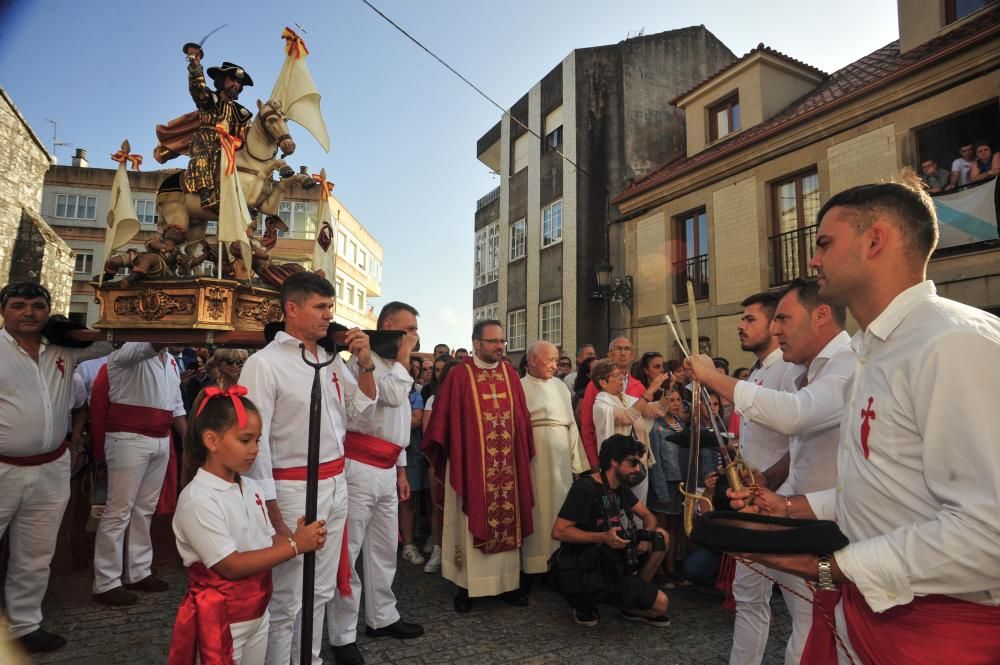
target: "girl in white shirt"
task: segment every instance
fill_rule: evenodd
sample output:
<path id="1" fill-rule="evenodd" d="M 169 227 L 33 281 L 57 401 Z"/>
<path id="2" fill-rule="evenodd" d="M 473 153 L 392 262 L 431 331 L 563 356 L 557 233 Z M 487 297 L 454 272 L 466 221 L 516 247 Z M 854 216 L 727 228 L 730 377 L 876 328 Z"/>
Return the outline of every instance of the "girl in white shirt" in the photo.
<path id="1" fill-rule="evenodd" d="M 258 453 L 262 419 L 243 386 L 235 385 L 228 389 L 206 388 L 196 397 L 184 444 L 188 459 L 200 467 L 192 481 L 181 491 L 173 521 L 178 550 L 188 573 L 189 587 L 176 616 L 168 665 L 234 661 L 243 665 L 263 664 L 265 658 L 269 619 L 267 608 L 271 595 L 271 568 L 298 555 L 323 547 L 327 533 L 322 519 L 306 526 L 302 517 L 292 538 L 277 536 L 269 521 L 261 487 L 252 479 L 239 476 L 250 468 Z"/>

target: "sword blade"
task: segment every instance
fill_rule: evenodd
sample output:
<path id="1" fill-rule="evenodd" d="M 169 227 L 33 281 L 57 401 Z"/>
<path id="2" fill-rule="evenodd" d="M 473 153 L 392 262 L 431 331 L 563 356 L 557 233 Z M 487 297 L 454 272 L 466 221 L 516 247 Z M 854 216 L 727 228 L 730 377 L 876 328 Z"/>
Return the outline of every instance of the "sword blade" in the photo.
<path id="1" fill-rule="evenodd" d="M 228 26 L 228 24 L 222 24 L 209 32 L 203 37 L 201 39 L 198 43 L 198 47 L 203 47 L 208 38 L 220 30 Z"/>

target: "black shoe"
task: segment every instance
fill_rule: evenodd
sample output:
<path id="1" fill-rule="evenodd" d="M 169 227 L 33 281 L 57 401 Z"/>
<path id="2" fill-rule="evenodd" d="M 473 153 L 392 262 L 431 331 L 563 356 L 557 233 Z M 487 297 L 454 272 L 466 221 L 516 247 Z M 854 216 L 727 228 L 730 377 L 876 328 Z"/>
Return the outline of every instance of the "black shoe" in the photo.
<path id="1" fill-rule="evenodd" d="M 366 635 L 371 638 L 391 637 L 399 639 L 412 639 L 422 636 L 425 632 L 423 626 L 413 623 L 408 623 L 401 619 L 389 625 L 378 629 L 374 629 L 366 625 Z"/>
<path id="2" fill-rule="evenodd" d="M 454 608 L 457 613 L 467 613 L 471 611 L 472 602 L 466 589 L 460 589 L 456 594 L 454 600 Z"/>
<path id="3" fill-rule="evenodd" d="M 40 628 L 16 639 L 26 652 L 31 653 L 41 653 L 54 651 L 62 647 L 66 644 L 66 640 L 62 637 L 48 632 Z"/>
<path id="4" fill-rule="evenodd" d="M 625 620 L 644 623 L 648 625 L 659 627 L 667 627 L 671 625 L 671 620 L 665 615 L 661 615 L 654 617 L 649 617 L 633 614 L 623 610 L 622 615 Z"/>
<path id="5" fill-rule="evenodd" d="M 101 593 L 92 595 L 92 600 L 98 603 L 111 606 L 126 606 L 135 604 L 138 599 L 137 595 L 121 587 L 116 587 L 108 591 Z"/>
<path id="6" fill-rule="evenodd" d="M 529 604 L 528 594 L 520 589 L 515 589 L 501 594 L 500 597 L 507 604 L 518 607 L 523 607 Z"/>
<path id="7" fill-rule="evenodd" d="M 338 646 L 330 645 L 334 656 L 334 663 L 337 665 L 364 665 L 364 659 L 355 642 L 350 644 Z"/>
<path id="8" fill-rule="evenodd" d="M 169 585 L 166 581 L 156 577 L 152 574 L 137 582 L 124 584 L 125 589 L 149 592 L 162 592 L 168 590 Z"/>
<path id="9" fill-rule="evenodd" d="M 573 613 L 575 623 L 581 625 L 590 627 L 597 626 L 600 620 L 599 614 L 596 607 L 588 610 L 574 610 Z"/>

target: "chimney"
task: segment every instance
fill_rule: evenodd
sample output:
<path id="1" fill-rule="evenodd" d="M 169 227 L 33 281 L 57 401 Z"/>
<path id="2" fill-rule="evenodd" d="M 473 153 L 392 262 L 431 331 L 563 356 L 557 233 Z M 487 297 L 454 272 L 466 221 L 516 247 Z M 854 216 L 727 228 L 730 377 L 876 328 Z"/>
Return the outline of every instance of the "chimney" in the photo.
<path id="1" fill-rule="evenodd" d="M 81 148 L 77 148 L 73 157 L 72 158 L 72 167 L 88 168 L 87 153 L 86 149 Z"/>
<path id="2" fill-rule="evenodd" d="M 307 165 L 301 165 L 299 168 L 299 173 L 304 175 L 308 175 L 309 173 L 309 169 Z"/>

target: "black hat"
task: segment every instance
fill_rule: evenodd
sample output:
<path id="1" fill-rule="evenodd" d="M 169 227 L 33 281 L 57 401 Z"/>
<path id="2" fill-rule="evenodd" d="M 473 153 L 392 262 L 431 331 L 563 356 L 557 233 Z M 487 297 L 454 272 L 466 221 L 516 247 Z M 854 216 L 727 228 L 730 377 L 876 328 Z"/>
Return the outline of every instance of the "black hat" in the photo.
<path id="1" fill-rule="evenodd" d="M 241 67 L 235 64 L 228 62 L 223 62 L 221 66 L 208 68 L 207 73 L 210 78 L 214 80 L 227 75 L 232 76 L 245 87 L 253 86 L 253 81 L 249 74 Z"/>
<path id="2" fill-rule="evenodd" d="M 197 54 L 200 60 L 204 58 L 204 52 L 200 45 L 196 43 L 190 42 L 185 44 L 182 48 L 182 52 L 186 55 L 190 49 L 197 49 Z"/>

